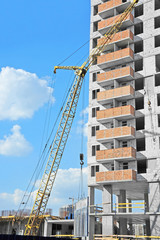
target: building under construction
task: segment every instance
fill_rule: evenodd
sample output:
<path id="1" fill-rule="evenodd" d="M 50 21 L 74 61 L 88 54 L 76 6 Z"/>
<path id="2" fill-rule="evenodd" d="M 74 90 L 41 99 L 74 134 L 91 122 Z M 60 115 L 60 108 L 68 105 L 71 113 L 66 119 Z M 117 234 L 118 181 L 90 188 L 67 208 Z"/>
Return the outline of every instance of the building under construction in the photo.
<path id="1" fill-rule="evenodd" d="M 90 206 L 89 220 L 90 218 L 89 228 L 90 240 L 96 232 L 97 233 L 95 226 L 97 219 L 102 218 L 102 235 L 109 235 L 118 234 L 125 235 L 134 234 L 134 223 L 143 225 L 145 235 L 151 235 L 160 236 L 160 0 L 144 0 L 139 2 L 133 11 L 129 14 L 127 19 L 123 23 L 120 29 L 108 45 L 103 49 L 103 53 L 97 57 L 97 62 L 90 68 L 89 97 L 89 124 L 88 147 L 88 162 L 89 172 L 88 179 Z M 91 0 L 91 34 L 90 32 L 91 43 L 90 50 L 102 44 L 104 34 L 107 30 L 127 8 L 131 1 L 127 0 Z M 98 190 L 101 191 L 102 196 L 101 211 L 97 211 L 95 195 Z"/>
<path id="2" fill-rule="evenodd" d="M 91 0 L 91 37 L 90 54 L 86 61 L 80 67 L 76 66 L 65 67 L 56 65 L 54 72 L 59 69 L 75 70 L 75 77 L 66 103 L 62 108 L 62 116 L 55 137 L 50 146 L 46 144 L 45 148 L 49 154 L 47 164 L 31 211 L 29 216 L 14 223 L 14 216 L 11 223 L 9 217 L 1 221 L 5 220 L 12 224 L 18 226 L 23 225 L 24 236 L 39 235 L 51 236 L 68 231 L 78 237 L 89 237 L 89 240 L 96 239 L 96 234 L 100 235 L 97 240 L 102 239 L 106 236 L 121 235 L 133 236 L 140 232 L 147 236 L 160 236 L 160 128 L 160 10 L 160 0 Z M 75 219 L 56 219 L 52 216 L 45 216 L 45 211 L 61 160 L 74 118 L 84 78 L 88 70 L 90 70 L 89 87 L 88 161 L 88 176 L 89 198 L 83 199 L 71 207 Z M 101 203 L 97 201 L 97 191 L 102 197 Z M 81 159 L 83 164 L 83 153 Z M 61 225 L 65 225 L 62 229 Z"/>

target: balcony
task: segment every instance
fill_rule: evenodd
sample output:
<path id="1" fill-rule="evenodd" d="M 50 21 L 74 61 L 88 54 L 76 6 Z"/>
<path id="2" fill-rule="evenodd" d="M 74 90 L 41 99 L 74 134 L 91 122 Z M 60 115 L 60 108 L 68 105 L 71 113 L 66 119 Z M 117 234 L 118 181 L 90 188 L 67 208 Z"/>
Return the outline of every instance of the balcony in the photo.
<path id="1" fill-rule="evenodd" d="M 114 79 L 121 81 L 132 80 L 134 77 L 134 72 L 132 68 L 128 66 L 129 67 L 125 67 L 121 68 L 106 72 L 102 73 L 97 75 L 97 82 L 101 87 L 106 86 L 112 84 L 114 81 Z"/>
<path id="2" fill-rule="evenodd" d="M 117 15 L 113 17 L 103 20 L 99 22 L 98 23 L 98 30 L 102 35 L 106 33 L 112 25 L 118 21 L 120 19 L 121 15 L 122 14 L 118 15 Z M 126 28 L 134 24 L 133 23 L 134 18 L 132 14 L 130 13 L 126 19 L 126 20 L 123 21 L 122 26 L 122 27 Z"/>
<path id="3" fill-rule="evenodd" d="M 109 122 L 113 119 L 121 120 L 125 119 L 125 120 L 134 118 L 135 114 L 135 110 L 133 106 L 131 105 L 126 105 L 128 106 L 124 106 L 112 108 L 98 111 L 97 114 L 97 121 L 99 121 L 101 123 L 105 123 Z"/>
<path id="4" fill-rule="evenodd" d="M 129 30 L 124 30 L 126 31 L 122 31 L 115 34 L 112 40 L 109 41 L 109 43 L 110 44 L 106 44 L 106 38 L 104 37 L 103 37 L 99 39 L 98 40 L 97 45 L 100 46 L 105 44 L 103 51 L 109 50 L 112 44 L 113 46 L 113 42 L 114 44 L 115 42 L 120 49 L 125 43 L 125 45 L 128 44 L 132 43 L 134 39 L 134 37 L 133 33 Z M 108 43 L 108 40 L 107 42 Z"/>
<path id="5" fill-rule="evenodd" d="M 99 183 L 108 183 L 121 182 L 132 181 L 136 181 L 137 177 L 136 171 L 131 169 L 127 169 L 129 170 L 121 170 L 113 171 L 101 172 L 97 172 L 96 175 L 96 182 Z"/>
<path id="6" fill-rule="evenodd" d="M 123 127 L 113 128 L 110 129 L 100 130 L 96 132 L 96 137 L 97 141 L 101 142 L 99 143 L 104 143 L 112 141 L 113 139 L 122 140 L 127 140 L 135 138 L 135 128 L 126 126 Z"/>
<path id="7" fill-rule="evenodd" d="M 102 163 L 111 162 L 109 161 L 116 160 L 135 160 L 136 158 L 136 152 L 135 148 L 131 147 L 125 147 L 123 148 L 108 149 L 104 150 L 96 151 L 96 158 L 97 162 Z"/>
<path id="8" fill-rule="evenodd" d="M 115 8 L 120 12 L 122 12 L 129 6 L 130 2 L 126 1 L 128 2 L 123 3 L 123 1 L 121 0 L 113 0 L 106 2 L 98 6 L 98 13 L 102 18 L 106 18 L 114 15 L 114 8 Z"/>
<path id="9" fill-rule="evenodd" d="M 130 85 L 122 87 L 118 88 L 112 89 L 106 91 L 98 92 L 97 97 L 97 102 L 103 105 L 104 104 L 106 104 L 110 102 L 114 99 L 119 100 L 119 101 L 123 99 L 124 100 L 132 99 L 134 96 L 135 91 L 133 87 Z"/>
<path id="10" fill-rule="evenodd" d="M 115 65 L 127 63 L 133 61 L 134 55 L 133 50 L 129 48 L 124 48 L 126 49 L 122 49 L 117 51 L 102 55 L 97 57 L 97 65 L 101 68 L 107 68 L 111 67 Z"/>

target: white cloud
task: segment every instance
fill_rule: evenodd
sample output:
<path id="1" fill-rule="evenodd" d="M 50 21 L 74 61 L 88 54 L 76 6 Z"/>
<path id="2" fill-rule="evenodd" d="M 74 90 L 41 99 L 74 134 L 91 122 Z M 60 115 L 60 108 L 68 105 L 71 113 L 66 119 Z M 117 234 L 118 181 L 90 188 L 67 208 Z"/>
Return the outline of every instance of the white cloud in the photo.
<path id="1" fill-rule="evenodd" d="M 32 149 L 31 145 L 30 144 L 24 137 L 21 132 L 20 133 L 21 127 L 18 125 L 14 125 L 12 129 L 11 130 L 11 134 L 7 136 L 4 136 L 4 139 L 0 140 L 0 153 L 1 155 L 10 156 L 23 156 L 29 153 Z"/>
<path id="2" fill-rule="evenodd" d="M 69 169 L 59 169 L 54 186 L 53 185 L 53 190 L 50 197 L 47 207 L 53 209 L 53 215 L 58 215 L 59 213 L 59 208 L 65 205 L 71 204 L 72 202 L 69 198 L 69 197 L 73 197 L 77 200 L 79 190 L 80 178 L 80 169 L 78 168 L 71 168 Z M 24 193 L 21 189 L 17 189 L 12 193 L 0 193 L 1 210 L 2 208 L 7 209 L 9 210 L 15 208 L 16 211 L 22 199 L 22 197 Z M 83 187 L 86 197 L 87 195 L 87 178 L 88 172 L 87 168 L 83 168 L 83 175 L 84 189 Z M 35 191 L 32 195 L 32 202 L 33 200 L 33 195 L 35 198 Z M 39 184 L 39 179 L 38 182 Z"/>
<path id="3" fill-rule="evenodd" d="M 87 106 L 85 109 L 81 111 L 80 115 L 81 119 L 78 121 L 77 128 L 77 133 L 80 134 L 83 132 L 83 135 L 87 137 L 88 135 L 88 117 L 89 109 Z"/>
<path id="4" fill-rule="evenodd" d="M 15 120 L 23 118 L 31 118 L 36 110 L 43 106 L 48 100 L 50 95 L 53 91 L 53 89 L 47 86 L 47 82 L 46 79 L 40 79 L 37 75 L 33 73 L 27 72 L 21 69 L 15 69 L 10 67 L 6 67 L 1 69 L 0 76 L 0 120 L 4 120 L 7 119 L 11 120 Z M 52 102 L 54 99 L 52 96 Z"/>

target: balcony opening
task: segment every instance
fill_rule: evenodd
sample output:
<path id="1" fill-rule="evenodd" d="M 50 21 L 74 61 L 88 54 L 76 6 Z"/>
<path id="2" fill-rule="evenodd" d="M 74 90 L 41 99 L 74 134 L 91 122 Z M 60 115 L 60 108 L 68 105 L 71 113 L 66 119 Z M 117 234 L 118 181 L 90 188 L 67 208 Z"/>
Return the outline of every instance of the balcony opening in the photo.
<path id="1" fill-rule="evenodd" d="M 92 148 L 92 156 L 96 156 L 96 151 L 99 151 L 100 149 L 100 145 L 93 145 Z"/>
<path id="2" fill-rule="evenodd" d="M 160 74 L 156 74 L 158 75 L 155 75 L 155 86 L 160 86 Z"/>
<path id="3" fill-rule="evenodd" d="M 155 0 L 155 10 L 156 10 L 160 9 L 160 0 Z"/>
<path id="4" fill-rule="evenodd" d="M 98 14 L 98 5 L 95 5 L 94 7 L 93 14 L 94 16 Z"/>
<path id="5" fill-rule="evenodd" d="M 93 48 L 97 47 L 98 39 L 101 37 L 96 37 L 98 38 L 94 38 L 92 44 Z"/>
<path id="6" fill-rule="evenodd" d="M 127 121 L 125 120 L 124 119 L 121 123 L 122 126 L 127 126 Z"/>
<path id="7" fill-rule="evenodd" d="M 112 141 L 110 144 L 110 149 L 114 149 L 114 143 Z"/>
<path id="8" fill-rule="evenodd" d="M 137 35 L 143 33 L 143 22 L 141 22 L 139 23 L 134 26 L 134 31 L 136 36 Z"/>
<path id="9" fill-rule="evenodd" d="M 96 172 L 99 172 L 99 165 L 95 165 L 97 166 L 91 166 L 91 177 L 95 177 L 96 176 Z"/>
<path id="10" fill-rule="evenodd" d="M 138 79 L 135 81 L 135 91 L 136 91 L 144 89 L 144 79 L 142 78 Z"/>
<path id="11" fill-rule="evenodd" d="M 142 71 L 143 69 L 143 59 L 138 59 L 140 60 L 135 61 L 135 72 Z"/>
<path id="12" fill-rule="evenodd" d="M 145 126 L 144 121 L 144 117 L 139 117 L 141 118 L 137 118 L 136 121 L 136 130 L 143 130 L 144 128 L 144 124 Z"/>
<path id="13" fill-rule="evenodd" d="M 128 163 L 129 162 L 122 162 L 124 163 L 120 163 L 119 166 L 119 170 L 127 170 L 129 168 Z"/>
<path id="14" fill-rule="evenodd" d="M 97 115 L 97 110 L 98 112 L 100 108 L 98 107 L 96 108 L 92 108 L 92 118 L 96 117 Z"/>
<path id="15" fill-rule="evenodd" d="M 135 18 L 143 15 L 143 4 L 140 5 L 136 7 L 135 8 Z"/>
<path id="16" fill-rule="evenodd" d="M 135 47 L 134 52 L 137 53 L 144 51 L 143 50 L 143 41 L 138 41 L 140 42 L 136 42 L 134 46 Z"/>
<path id="17" fill-rule="evenodd" d="M 155 37 L 155 48 L 160 47 L 160 35 L 156 36 Z"/>
<path id="18" fill-rule="evenodd" d="M 123 165 L 123 170 L 129 169 L 128 168 L 128 162 L 124 162 Z"/>
<path id="19" fill-rule="evenodd" d="M 135 109 L 137 110 L 144 109 L 144 97 L 140 97 L 142 98 L 136 98 L 135 100 L 135 104 L 136 108 Z"/>
<path id="20" fill-rule="evenodd" d="M 100 130 L 99 129 L 99 126 L 93 126 L 91 130 L 91 136 L 93 136 L 91 137 L 96 136 L 96 131 Z"/>
<path id="21" fill-rule="evenodd" d="M 140 151 L 145 151 L 145 138 L 140 138 L 142 139 L 136 139 L 137 152 Z"/>
<path id="22" fill-rule="evenodd" d="M 158 116 L 158 127 L 160 127 L 160 114 L 156 115 Z"/>
<path id="23" fill-rule="evenodd" d="M 139 174 L 146 173 L 147 169 L 147 161 L 145 160 L 141 160 L 137 161 L 137 173 Z"/>
<path id="24" fill-rule="evenodd" d="M 160 106 L 160 94 L 157 94 L 157 106 Z"/>
<path id="25" fill-rule="evenodd" d="M 156 60 L 156 72 L 160 72 L 160 54 L 159 54 L 155 56 Z"/>
<path id="26" fill-rule="evenodd" d="M 127 147 L 128 147 L 128 142 L 126 141 L 122 141 L 122 148 Z"/>
<path id="27" fill-rule="evenodd" d="M 158 28 L 160 28 L 160 16 L 159 16 L 154 19 L 155 29 Z"/>
<path id="28" fill-rule="evenodd" d="M 95 72 L 97 73 L 93 73 L 92 78 L 93 83 L 94 82 L 97 81 L 97 74 L 100 74 L 100 72 Z"/>
<path id="29" fill-rule="evenodd" d="M 111 166 L 111 171 L 114 171 L 114 163 L 112 163 Z"/>
<path id="30" fill-rule="evenodd" d="M 98 29 L 98 22 L 100 21 L 97 21 L 93 23 L 93 32 L 96 32 Z"/>
<path id="31" fill-rule="evenodd" d="M 97 97 L 97 93 L 100 92 L 100 89 L 95 89 L 97 90 L 93 90 L 92 93 L 92 99 L 96 99 Z"/>
<path id="32" fill-rule="evenodd" d="M 121 106 L 126 106 L 127 105 L 127 101 L 122 101 L 121 104 Z"/>

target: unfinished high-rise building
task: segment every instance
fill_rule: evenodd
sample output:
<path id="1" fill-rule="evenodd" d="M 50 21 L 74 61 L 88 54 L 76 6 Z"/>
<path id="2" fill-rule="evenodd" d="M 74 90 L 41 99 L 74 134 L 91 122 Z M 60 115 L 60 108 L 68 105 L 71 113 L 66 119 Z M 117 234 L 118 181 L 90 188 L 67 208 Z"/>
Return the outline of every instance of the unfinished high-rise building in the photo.
<path id="1" fill-rule="evenodd" d="M 134 10 L 129 14 L 127 19 L 123 23 L 120 30 L 106 47 L 101 55 L 97 57 L 97 60 L 90 69 L 89 98 L 88 155 L 88 162 L 89 174 L 88 181 L 90 205 L 89 218 L 89 231 L 90 239 L 92 239 L 94 234 L 113 235 L 113 234 L 128 235 L 136 234 L 136 229 L 141 227 L 142 235 L 153 236 L 160 236 L 160 0 L 140 0 Z M 102 43 L 104 34 L 130 4 L 131 0 L 91 0 L 91 32 L 90 34 L 91 42 L 90 51 L 98 45 Z M 102 195 L 102 204 L 100 208 L 96 199 L 97 192 Z"/>

